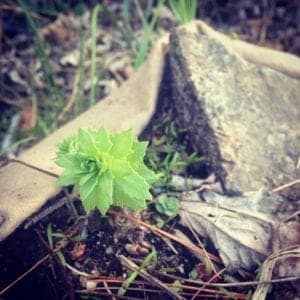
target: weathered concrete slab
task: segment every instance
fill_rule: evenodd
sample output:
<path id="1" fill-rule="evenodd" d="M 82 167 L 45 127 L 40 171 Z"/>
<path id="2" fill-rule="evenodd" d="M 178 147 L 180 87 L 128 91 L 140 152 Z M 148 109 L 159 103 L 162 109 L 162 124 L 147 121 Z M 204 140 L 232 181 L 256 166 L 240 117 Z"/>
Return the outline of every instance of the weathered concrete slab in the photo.
<path id="1" fill-rule="evenodd" d="M 209 164 L 222 181 L 226 190 L 243 192 L 261 189 L 263 184 L 280 185 L 300 176 L 300 169 L 296 167 L 300 154 L 300 84 L 298 80 L 266 67 L 248 62 L 239 55 L 236 51 L 216 40 L 202 34 L 194 28 L 182 27 L 175 31 L 170 37 L 170 57 L 176 103 L 179 112 L 178 123 L 189 130 L 193 143 L 205 156 Z"/>
<path id="2" fill-rule="evenodd" d="M 52 196 L 58 191 L 55 186 L 55 182 L 56 178 L 18 163 L 11 163 L 1 168 L 0 169 L 0 184 L 1 190 L 0 213 L 0 240 L 4 239 L 15 228 L 20 224 L 20 220 L 22 221 L 40 208 L 42 204 L 41 201 L 41 195 L 43 195 L 43 199 L 47 199 Z M 30 179 L 30 185 L 28 182 Z"/>

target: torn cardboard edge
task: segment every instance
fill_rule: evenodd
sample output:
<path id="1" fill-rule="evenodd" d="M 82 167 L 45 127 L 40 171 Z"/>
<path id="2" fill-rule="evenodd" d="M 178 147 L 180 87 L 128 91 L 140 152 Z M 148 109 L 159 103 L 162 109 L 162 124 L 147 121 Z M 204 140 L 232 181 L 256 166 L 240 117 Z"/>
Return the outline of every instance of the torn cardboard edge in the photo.
<path id="1" fill-rule="evenodd" d="M 55 147 L 57 142 L 84 127 L 98 128 L 104 124 L 109 130 L 114 131 L 131 128 L 138 134 L 145 128 L 155 111 L 165 60 L 165 55 L 168 49 L 168 34 L 158 41 L 152 50 L 145 64 L 135 73 L 119 88 L 113 91 L 111 95 L 104 99 L 89 110 L 79 116 L 31 148 L 23 152 L 18 159 L 24 163 L 46 171 L 40 172 L 20 163 L 12 162 L 0 169 L 0 186 L 1 190 L 0 203 L 0 241 L 4 239 L 16 229 L 22 222 L 45 204 L 46 200 L 55 195 L 58 191 L 55 185 L 55 178 L 46 173 L 60 174 L 60 169 L 55 163 Z M 212 37 L 239 54 L 248 61 L 268 66 L 296 78 L 300 78 L 300 60 L 295 56 L 277 51 L 263 48 L 242 41 L 234 40 L 214 30 L 202 21 L 195 21 L 186 25 L 195 30 Z"/>

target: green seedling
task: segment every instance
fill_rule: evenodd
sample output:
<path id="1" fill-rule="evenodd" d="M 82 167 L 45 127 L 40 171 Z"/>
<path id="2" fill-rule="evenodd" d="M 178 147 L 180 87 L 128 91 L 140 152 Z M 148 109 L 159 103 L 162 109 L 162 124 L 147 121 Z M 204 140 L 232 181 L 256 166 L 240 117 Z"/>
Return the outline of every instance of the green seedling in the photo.
<path id="1" fill-rule="evenodd" d="M 58 186 L 63 186 L 74 185 L 79 192 L 84 207 L 87 212 L 96 208 L 104 215 L 111 206 L 126 207 L 137 210 L 146 208 L 146 200 L 150 200 L 152 196 L 149 191 L 151 184 L 155 182 L 156 178 L 155 173 L 146 167 L 143 161 L 148 142 L 139 142 L 132 130 L 129 130 L 114 134 L 109 134 L 105 128 L 102 127 L 98 130 L 84 129 L 79 129 L 78 133 L 60 142 L 58 147 L 56 163 L 65 170 L 57 180 Z"/>
<path id="2" fill-rule="evenodd" d="M 195 19 L 196 17 L 197 5 L 197 1 L 195 0 L 169 0 L 169 4 L 173 12 L 180 24 L 183 24 Z"/>
<path id="3" fill-rule="evenodd" d="M 47 231 L 46 229 L 48 242 L 49 243 L 49 247 L 52 249 L 54 249 L 54 243 L 53 238 L 56 237 L 62 238 L 66 238 L 66 236 L 62 233 L 54 233 L 52 228 L 52 224 L 50 222 L 47 226 Z M 60 250 L 55 252 L 60 261 L 61 261 L 62 265 L 65 265 L 66 261 L 66 260 L 62 251 L 61 252 Z"/>
<path id="4" fill-rule="evenodd" d="M 91 23 L 91 33 L 92 39 L 91 37 L 92 42 L 91 49 L 91 71 L 90 75 L 91 85 L 89 98 L 89 103 L 90 107 L 96 104 L 96 87 L 97 83 L 96 66 L 96 53 L 97 27 L 97 23 L 98 15 L 100 11 L 100 5 L 96 5 L 94 9 L 93 8 Z"/>
<path id="5" fill-rule="evenodd" d="M 143 261 L 142 261 L 141 265 L 138 270 L 131 272 L 130 274 L 127 278 L 123 283 L 121 287 L 118 291 L 118 296 L 124 296 L 124 295 L 131 284 L 132 284 L 139 274 L 139 271 L 146 268 L 147 267 L 152 264 L 157 264 L 157 251 L 154 249 L 152 249 L 151 253 L 147 255 Z"/>
<path id="6" fill-rule="evenodd" d="M 165 194 L 163 194 L 159 196 L 157 202 L 155 203 L 155 207 L 158 212 L 162 214 L 167 216 L 167 217 L 171 218 L 175 217 L 178 213 L 179 209 L 179 203 L 178 199 L 174 197 L 170 197 Z"/>

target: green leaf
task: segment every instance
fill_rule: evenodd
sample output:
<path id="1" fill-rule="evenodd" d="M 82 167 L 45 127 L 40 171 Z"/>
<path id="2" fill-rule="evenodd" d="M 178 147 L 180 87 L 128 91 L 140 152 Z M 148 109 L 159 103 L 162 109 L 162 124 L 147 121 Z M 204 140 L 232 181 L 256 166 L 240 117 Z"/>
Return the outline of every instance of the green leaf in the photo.
<path id="1" fill-rule="evenodd" d="M 98 130 L 97 135 L 96 145 L 99 150 L 99 151 L 104 152 L 108 152 L 111 148 L 113 144 L 112 143 L 109 135 L 107 131 L 104 127 L 102 127 Z"/>
<path id="2" fill-rule="evenodd" d="M 79 186 L 81 186 L 87 183 L 91 178 L 95 176 L 95 172 L 91 173 L 88 173 L 84 175 L 80 176 L 79 182 Z"/>
<path id="3" fill-rule="evenodd" d="M 83 171 L 81 167 L 82 162 L 83 162 L 89 157 L 85 154 L 81 153 L 76 153 L 72 154 L 68 154 L 59 156 L 56 160 L 56 164 L 61 167 L 69 170 L 74 173 L 79 173 Z"/>
<path id="4" fill-rule="evenodd" d="M 125 206 L 131 209 L 136 210 L 141 210 L 146 208 L 146 203 L 145 199 L 137 199 L 132 197 L 128 197 L 125 203 Z"/>
<path id="5" fill-rule="evenodd" d="M 133 133 L 132 129 L 116 134 L 112 137 L 113 145 L 110 151 L 111 155 L 117 158 L 123 158 L 130 154 L 132 150 L 133 138 Z"/>
<path id="6" fill-rule="evenodd" d="M 93 191 L 98 182 L 98 175 L 99 174 L 95 173 L 82 185 L 79 185 L 79 190 L 81 199 L 84 201 L 88 198 L 88 197 Z"/>
<path id="7" fill-rule="evenodd" d="M 85 211 L 90 211 L 96 208 L 96 193 L 95 188 L 83 202 L 83 204 Z"/>
<path id="8" fill-rule="evenodd" d="M 80 177 L 76 174 L 69 171 L 66 171 L 62 173 L 56 182 L 57 186 L 61 187 L 76 184 Z"/>
<path id="9" fill-rule="evenodd" d="M 155 207 L 158 212 L 165 215 L 169 217 L 173 217 L 177 215 L 179 210 L 179 202 L 177 198 L 173 197 L 169 197 L 165 194 L 163 194 L 159 196 L 157 202 L 155 203 Z"/>
<path id="10" fill-rule="evenodd" d="M 79 129 L 77 142 L 78 144 L 78 151 L 79 151 L 92 156 L 96 156 L 100 153 L 99 152 L 96 147 L 95 139 L 94 138 L 94 134 L 92 134 L 92 131 L 88 130 Z"/>
<path id="11" fill-rule="evenodd" d="M 80 129 L 77 134 L 59 143 L 58 147 L 56 163 L 64 169 L 56 184 L 62 186 L 73 185 L 79 193 L 86 211 L 97 208 L 104 215 L 111 205 L 124 206 L 134 209 L 141 209 L 146 207 L 146 200 L 152 197 L 149 191 L 150 187 L 149 185 L 155 181 L 156 177 L 154 173 L 144 165 L 143 160 L 147 146 L 147 142 L 139 142 L 137 138 L 133 135 L 133 131 L 129 130 L 112 135 L 110 135 L 103 126 L 98 130 L 86 130 Z"/>
<path id="12" fill-rule="evenodd" d="M 121 185 L 117 182 L 115 182 L 114 186 L 113 205 L 120 207 L 127 207 L 135 210 L 139 209 L 143 209 L 147 207 L 146 206 L 145 199 L 137 199 L 127 194 L 122 185 Z"/>
<path id="13" fill-rule="evenodd" d="M 128 175 L 132 173 L 133 171 L 128 161 L 123 159 L 119 159 L 113 158 L 110 164 L 110 170 L 112 175 L 116 178 L 120 178 Z"/>
<path id="14" fill-rule="evenodd" d="M 133 153 L 129 155 L 128 160 L 132 162 L 133 163 L 143 161 L 148 144 L 148 142 L 134 142 L 132 146 Z"/>
<path id="15" fill-rule="evenodd" d="M 110 206 L 112 205 L 113 201 L 113 178 L 109 171 L 106 171 L 100 178 L 97 185 L 95 189 L 96 197 L 96 205 L 97 207 L 100 211 L 102 215 L 105 215 Z"/>
<path id="16" fill-rule="evenodd" d="M 124 206 L 124 202 L 126 202 L 131 199 L 130 198 L 127 194 L 124 193 L 122 186 L 119 185 L 117 181 L 116 180 L 113 184 L 113 205 L 116 206 L 123 208 Z"/>
<path id="17" fill-rule="evenodd" d="M 138 175 L 138 174 L 133 173 L 129 175 L 121 178 L 117 181 L 117 182 L 119 186 L 124 192 L 126 194 L 130 197 L 138 199 L 147 199 L 151 200 L 152 196 L 149 192 L 149 186 L 145 180 L 145 179 Z"/>
<path id="18" fill-rule="evenodd" d="M 64 155 L 75 151 L 75 140 L 74 136 L 69 137 L 61 141 L 57 144 L 58 151 L 58 155 Z"/>
<path id="19" fill-rule="evenodd" d="M 147 167 L 146 167 L 144 163 L 140 164 L 139 165 L 135 170 L 139 175 L 145 179 L 148 184 L 152 184 L 157 181 L 157 178 L 154 172 Z"/>

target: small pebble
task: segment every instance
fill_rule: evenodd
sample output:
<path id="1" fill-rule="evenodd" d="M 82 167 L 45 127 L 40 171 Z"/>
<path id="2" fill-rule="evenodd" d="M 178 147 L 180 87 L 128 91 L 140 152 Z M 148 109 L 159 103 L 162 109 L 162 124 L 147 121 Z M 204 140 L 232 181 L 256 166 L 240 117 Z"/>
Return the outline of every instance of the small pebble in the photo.
<path id="1" fill-rule="evenodd" d="M 88 290 L 92 290 L 96 288 L 97 286 L 97 282 L 95 281 L 87 280 L 86 283 L 86 289 Z"/>
<path id="2" fill-rule="evenodd" d="M 109 255 L 113 253 L 113 249 L 110 245 L 105 251 L 106 254 Z"/>

